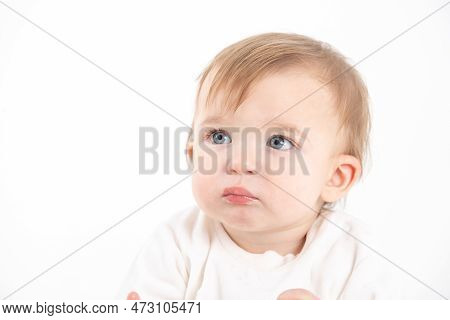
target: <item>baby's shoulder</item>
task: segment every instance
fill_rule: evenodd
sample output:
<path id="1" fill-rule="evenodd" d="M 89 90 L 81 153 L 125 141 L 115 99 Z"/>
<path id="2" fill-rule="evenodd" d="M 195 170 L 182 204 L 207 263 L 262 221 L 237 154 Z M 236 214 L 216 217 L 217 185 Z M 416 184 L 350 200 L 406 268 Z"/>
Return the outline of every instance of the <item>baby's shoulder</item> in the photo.
<path id="1" fill-rule="evenodd" d="M 369 253 L 371 245 L 376 241 L 372 227 L 362 220 L 348 213 L 341 209 L 334 209 L 325 211 L 319 215 L 312 231 L 313 239 L 324 248 L 337 252 L 341 251 L 346 253 L 352 259 L 360 260 L 365 258 Z"/>
<path id="2" fill-rule="evenodd" d="M 215 229 L 214 222 L 210 219 L 201 211 L 197 205 L 190 205 L 180 210 L 173 212 L 169 218 L 160 225 L 161 232 L 170 234 L 172 239 L 177 243 L 180 249 L 187 250 L 195 246 L 199 247 L 202 245 L 209 244 L 213 235 Z"/>
<path id="3" fill-rule="evenodd" d="M 202 212 L 197 205 L 190 205 L 177 211 L 172 212 L 170 216 L 164 224 L 175 231 L 192 233 L 194 231 L 200 230 L 204 230 L 210 227 L 210 222 L 208 218 Z"/>
<path id="4" fill-rule="evenodd" d="M 335 229 L 340 230 L 346 234 L 350 233 L 354 233 L 356 235 L 367 236 L 371 236 L 373 233 L 372 227 L 367 223 L 354 215 L 348 213 L 342 209 L 333 209 L 335 210 L 324 211 L 321 215 L 324 220 L 328 221 L 329 225 L 334 225 Z"/>

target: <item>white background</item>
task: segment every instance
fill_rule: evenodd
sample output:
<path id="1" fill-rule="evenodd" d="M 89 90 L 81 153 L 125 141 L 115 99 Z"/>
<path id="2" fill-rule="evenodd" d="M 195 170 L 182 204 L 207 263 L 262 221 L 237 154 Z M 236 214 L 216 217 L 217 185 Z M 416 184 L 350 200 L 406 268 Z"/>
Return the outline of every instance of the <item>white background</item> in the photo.
<path id="1" fill-rule="evenodd" d="M 169 174 L 139 175 L 138 159 L 139 126 L 178 128 L 178 122 L 22 18 L 0 3 L 0 298 L 6 296 L 183 178 L 174 172 Z M 379 1 L 375 2 L 353 1 L 200 1 L 8 1 L 4 2 L 187 124 L 191 124 L 197 75 L 222 48 L 245 37 L 263 32 L 293 32 L 307 35 L 330 43 L 355 63 L 375 50 L 442 5 L 445 1 Z M 367 177 L 350 192 L 345 210 L 372 225 L 380 239 L 376 250 L 445 296 L 450 297 L 450 211 L 447 204 L 450 176 L 450 100 L 448 96 L 450 67 L 450 5 L 375 53 L 358 66 L 370 90 L 373 125 L 371 144 L 372 155 Z M 13 295 L 12 299 L 109 299 L 114 297 L 137 251 L 150 231 L 171 214 L 193 203 L 189 178 Z M 393 266 L 412 299 L 440 299 L 435 293 Z"/>

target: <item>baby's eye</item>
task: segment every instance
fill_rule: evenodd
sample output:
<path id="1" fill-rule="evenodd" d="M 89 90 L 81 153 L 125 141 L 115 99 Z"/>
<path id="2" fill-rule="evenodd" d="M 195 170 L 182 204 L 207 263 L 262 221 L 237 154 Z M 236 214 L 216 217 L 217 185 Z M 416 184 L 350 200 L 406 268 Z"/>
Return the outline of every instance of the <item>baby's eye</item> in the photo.
<path id="1" fill-rule="evenodd" d="M 220 144 L 231 143 L 231 138 L 226 132 L 222 131 L 215 131 L 213 132 L 212 132 L 210 136 L 211 136 L 212 142 L 216 144 Z"/>
<path id="2" fill-rule="evenodd" d="M 270 137 L 267 143 L 267 146 L 269 146 L 275 149 L 280 150 L 286 150 L 290 149 L 294 146 L 289 140 L 284 137 L 279 135 L 275 135 L 275 136 Z"/>

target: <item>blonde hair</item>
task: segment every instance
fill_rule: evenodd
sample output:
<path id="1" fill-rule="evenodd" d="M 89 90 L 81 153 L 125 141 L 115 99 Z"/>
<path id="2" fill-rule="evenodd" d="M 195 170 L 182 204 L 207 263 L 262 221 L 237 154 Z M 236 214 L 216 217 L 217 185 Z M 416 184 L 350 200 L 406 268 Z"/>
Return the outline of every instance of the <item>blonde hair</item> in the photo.
<path id="1" fill-rule="evenodd" d="M 291 33 L 264 33 L 246 38 L 227 47 L 217 54 L 210 63 L 202 72 L 196 80 L 200 78 L 196 98 L 196 114 L 199 108 L 198 103 L 200 92 L 208 75 L 213 76 L 206 98 L 205 109 L 221 93 L 225 94 L 222 105 L 225 110 L 236 110 L 245 99 L 252 86 L 261 78 L 271 72 L 275 72 L 290 67 L 302 67 L 308 70 L 316 78 L 324 83 L 323 87 L 330 87 L 334 98 L 339 121 L 338 133 L 343 129 L 343 136 L 345 140 L 345 148 L 344 153 L 354 156 L 360 161 L 362 170 L 369 146 L 369 135 L 371 124 L 367 89 L 359 73 L 347 62 L 345 57 L 334 49 L 328 44 L 303 35 Z M 189 157 L 193 154 L 188 152 Z"/>

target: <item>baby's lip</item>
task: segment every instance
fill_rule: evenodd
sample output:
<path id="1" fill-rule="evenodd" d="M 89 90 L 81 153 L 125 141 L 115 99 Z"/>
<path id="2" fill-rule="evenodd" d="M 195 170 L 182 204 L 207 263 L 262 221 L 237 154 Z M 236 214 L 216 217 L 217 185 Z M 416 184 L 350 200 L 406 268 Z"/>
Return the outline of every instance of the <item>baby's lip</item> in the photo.
<path id="1" fill-rule="evenodd" d="M 257 199 L 259 199 L 255 196 L 249 191 L 243 187 L 236 186 L 232 186 L 234 187 L 225 188 L 222 195 L 223 196 L 233 195 L 244 196 L 251 198 Z"/>

